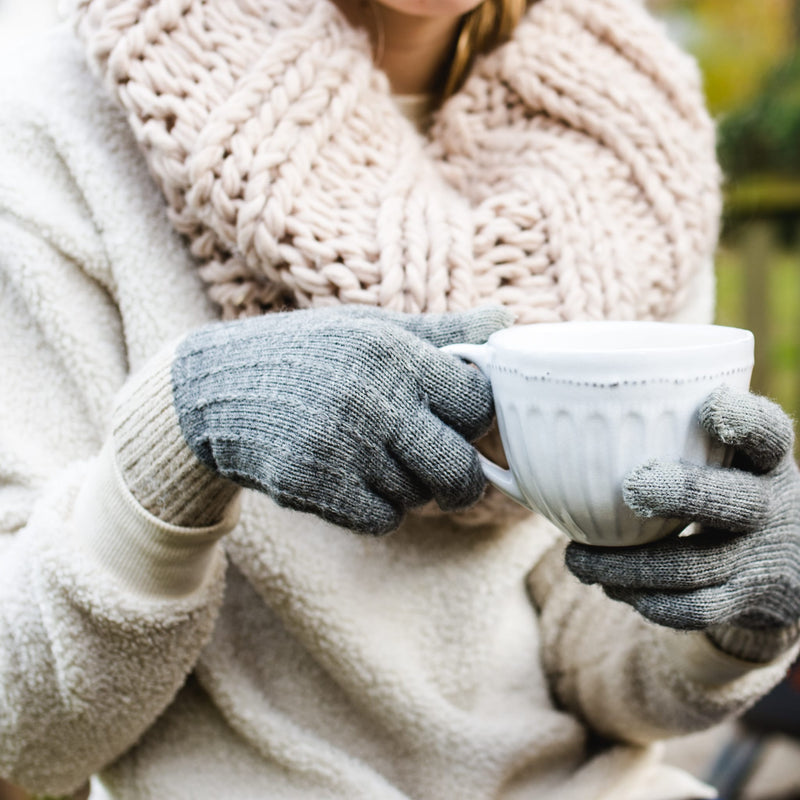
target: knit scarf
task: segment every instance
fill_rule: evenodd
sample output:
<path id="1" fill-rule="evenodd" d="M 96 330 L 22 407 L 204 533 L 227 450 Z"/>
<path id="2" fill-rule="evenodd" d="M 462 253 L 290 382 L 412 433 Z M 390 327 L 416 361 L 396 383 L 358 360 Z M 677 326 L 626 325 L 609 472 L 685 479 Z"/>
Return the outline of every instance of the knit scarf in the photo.
<path id="1" fill-rule="evenodd" d="M 441 106 L 428 133 L 418 132 L 395 107 L 386 76 L 373 65 L 367 35 L 351 28 L 331 0 L 73 0 L 76 24 L 91 63 L 124 111 L 166 201 L 173 226 L 187 238 L 209 292 L 226 318 L 278 308 L 361 303 L 408 311 L 446 311 L 489 302 L 508 305 L 522 322 L 599 318 L 663 318 L 681 306 L 689 279 L 709 258 L 714 247 L 719 200 L 712 125 L 703 107 L 696 66 L 671 43 L 636 0 L 542 0 L 531 6 L 511 40 L 478 60 L 462 89 Z"/>

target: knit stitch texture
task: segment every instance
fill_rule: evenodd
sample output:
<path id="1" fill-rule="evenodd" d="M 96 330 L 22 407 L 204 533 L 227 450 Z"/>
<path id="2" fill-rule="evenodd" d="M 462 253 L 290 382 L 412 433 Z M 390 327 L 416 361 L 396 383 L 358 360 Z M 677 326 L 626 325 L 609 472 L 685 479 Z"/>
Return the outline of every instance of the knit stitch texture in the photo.
<path id="1" fill-rule="evenodd" d="M 282 307 L 361 303 L 414 312 L 460 310 L 484 301 L 508 305 L 522 322 L 596 318 L 665 318 L 684 305 L 687 281 L 707 263 L 714 245 L 719 198 L 712 125 L 704 109 L 695 64 L 671 45 L 657 24 L 630 0 L 541 0 L 533 5 L 509 42 L 479 60 L 462 90 L 445 102 L 427 136 L 421 136 L 394 105 L 386 76 L 372 65 L 367 37 L 350 27 L 333 3 L 315 0 L 73 0 L 76 22 L 93 65 L 123 108 L 168 203 L 174 227 L 189 238 L 211 296 L 228 318 Z"/>
<path id="2" fill-rule="evenodd" d="M 735 655 L 767 661 L 795 641 L 800 623 L 800 477 L 792 454 L 793 434 L 791 421 L 778 405 L 761 396 L 733 391 L 724 386 L 716 389 L 699 410 L 700 423 L 712 437 L 736 448 L 731 470 L 654 460 L 636 469 L 626 479 L 623 491 L 626 503 L 639 515 L 680 518 L 700 524 L 698 531 L 687 537 L 665 539 L 644 547 L 602 549 L 571 544 L 567 552 L 567 565 L 583 582 L 599 582 L 610 597 L 628 603 L 655 623 L 681 629 L 714 629 L 715 640 Z M 741 648 L 724 626 L 764 632 L 761 649 L 753 635 L 743 635 Z"/>
<path id="3" fill-rule="evenodd" d="M 486 432 L 494 415 L 491 387 L 483 374 L 439 348 L 449 342 L 485 341 L 491 333 L 511 323 L 509 312 L 492 307 L 445 315 L 405 315 L 355 305 L 338 308 L 298 311 L 212 325 L 191 333 L 178 348 L 172 371 L 175 405 L 183 434 L 201 463 L 238 484 L 266 493 L 281 505 L 315 514 L 331 522 L 361 532 L 380 534 L 396 529 L 407 510 L 435 498 L 442 510 L 464 509 L 478 502 L 486 482 L 475 449 L 468 444 Z"/>

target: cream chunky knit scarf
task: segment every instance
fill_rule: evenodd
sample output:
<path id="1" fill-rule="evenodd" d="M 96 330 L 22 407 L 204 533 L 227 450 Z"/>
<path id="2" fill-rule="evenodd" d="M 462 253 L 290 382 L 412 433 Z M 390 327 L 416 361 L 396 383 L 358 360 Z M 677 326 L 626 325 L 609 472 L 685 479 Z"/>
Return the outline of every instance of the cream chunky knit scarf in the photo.
<path id="1" fill-rule="evenodd" d="M 188 237 L 211 296 L 228 318 L 287 305 L 313 306 L 344 302 L 366 303 L 410 311 L 460 309 L 482 302 L 501 302 L 517 312 L 520 321 L 665 317 L 683 302 L 688 279 L 710 256 L 715 242 L 718 196 L 712 125 L 704 110 L 694 64 L 674 48 L 636 0 L 540 0 L 530 8 L 511 41 L 479 60 L 462 90 L 443 104 L 427 136 L 416 131 L 394 105 L 386 78 L 372 63 L 366 35 L 351 29 L 331 0 L 73 0 L 76 21 L 91 61 L 124 110 L 167 201 L 175 228 Z"/>

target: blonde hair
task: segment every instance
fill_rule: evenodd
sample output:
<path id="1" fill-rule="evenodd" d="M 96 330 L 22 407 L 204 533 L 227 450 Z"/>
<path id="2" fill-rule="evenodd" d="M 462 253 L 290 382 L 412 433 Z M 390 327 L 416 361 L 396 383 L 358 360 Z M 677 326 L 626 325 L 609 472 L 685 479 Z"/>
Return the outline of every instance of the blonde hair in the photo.
<path id="1" fill-rule="evenodd" d="M 446 97 L 458 90 L 466 76 L 476 56 L 489 51 L 497 45 L 508 39 L 528 6 L 537 0 L 484 0 L 476 8 L 464 15 L 449 69 L 444 78 L 442 97 Z"/>

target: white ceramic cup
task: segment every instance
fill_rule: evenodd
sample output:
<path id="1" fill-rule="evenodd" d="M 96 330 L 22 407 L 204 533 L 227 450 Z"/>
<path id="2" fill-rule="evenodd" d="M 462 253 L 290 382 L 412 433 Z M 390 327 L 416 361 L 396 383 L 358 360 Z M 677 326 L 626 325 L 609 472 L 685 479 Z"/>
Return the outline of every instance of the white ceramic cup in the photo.
<path id="1" fill-rule="evenodd" d="M 505 469 L 480 456 L 487 479 L 513 499 L 545 516 L 574 540 L 591 545 L 616 546 L 641 544 L 675 533 L 686 525 L 683 520 L 637 517 L 622 501 L 622 482 L 632 469 L 654 458 L 717 465 L 728 463 L 731 453 L 700 429 L 697 410 L 713 389 L 723 384 L 747 391 L 753 364 L 753 336 L 749 331 L 721 326 L 642 322 L 567 322 L 516 326 L 494 333 L 484 345 L 458 344 L 442 348 L 475 364 L 491 381 L 499 428 L 510 469 Z"/>

